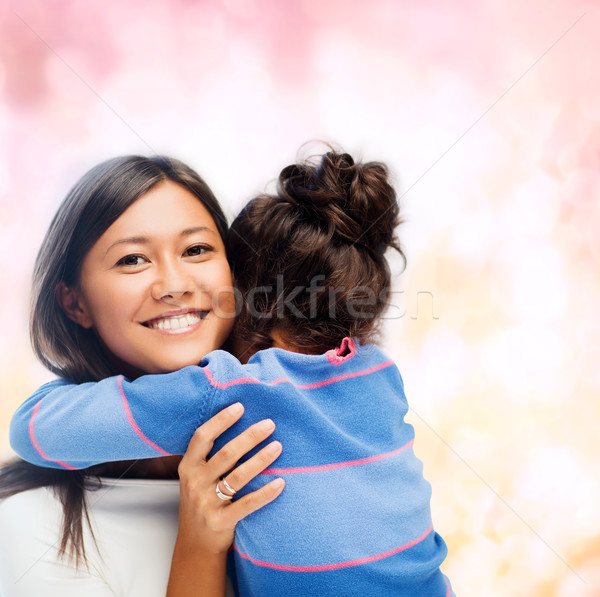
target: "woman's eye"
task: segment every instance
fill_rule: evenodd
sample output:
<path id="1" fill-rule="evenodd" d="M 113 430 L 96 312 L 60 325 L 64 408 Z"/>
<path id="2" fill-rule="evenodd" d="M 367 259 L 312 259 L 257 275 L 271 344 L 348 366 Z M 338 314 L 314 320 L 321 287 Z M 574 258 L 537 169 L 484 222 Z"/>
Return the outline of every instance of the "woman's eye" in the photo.
<path id="1" fill-rule="evenodd" d="M 202 255 L 208 251 L 212 250 L 210 246 L 204 245 L 195 245 L 190 247 L 185 251 L 185 255 L 193 257 Z"/>
<path id="2" fill-rule="evenodd" d="M 145 258 L 140 255 L 127 255 L 119 260 L 116 265 L 131 266 L 141 265 L 146 262 Z"/>

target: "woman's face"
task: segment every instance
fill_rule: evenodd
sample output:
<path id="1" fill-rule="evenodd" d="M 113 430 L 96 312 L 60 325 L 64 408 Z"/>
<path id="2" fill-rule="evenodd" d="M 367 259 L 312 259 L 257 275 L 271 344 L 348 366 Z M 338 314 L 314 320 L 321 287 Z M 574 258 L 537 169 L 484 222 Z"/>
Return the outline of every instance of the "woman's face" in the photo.
<path id="1" fill-rule="evenodd" d="M 131 205 L 103 234 L 84 258 L 78 288 L 67 291 L 73 293 L 72 308 L 67 310 L 71 318 L 84 327 L 93 328 L 107 349 L 120 371 L 133 377 L 138 374 L 170 372 L 189 365 L 196 365 L 209 352 L 220 347 L 230 332 L 235 314 L 235 302 L 230 271 L 223 242 L 212 217 L 202 203 L 186 189 L 171 181 L 164 181 L 154 187 Z"/>

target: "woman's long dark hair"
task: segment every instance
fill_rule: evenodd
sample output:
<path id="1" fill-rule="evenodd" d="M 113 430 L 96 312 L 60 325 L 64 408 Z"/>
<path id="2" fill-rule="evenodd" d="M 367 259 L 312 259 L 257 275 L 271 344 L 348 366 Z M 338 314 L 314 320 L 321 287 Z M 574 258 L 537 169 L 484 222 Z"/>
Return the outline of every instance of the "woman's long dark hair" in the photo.
<path id="1" fill-rule="evenodd" d="M 392 247 L 405 259 L 395 232 L 401 222 L 395 190 L 390 183 L 387 167 L 379 162 L 355 163 L 351 155 L 331 150 L 316 160 L 309 160 L 286 167 L 280 173 L 277 190 L 273 195 L 260 195 L 249 202 L 230 226 L 227 245 L 235 285 L 242 298 L 233 333 L 255 347 L 262 348 L 272 345 L 274 330 L 287 342 L 303 352 L 318 354 L 339 345 L 345 336 L 357 337 L 364 342 L 375 337 L 380 316 L 387 305 L 391 280 L 386 251 Z"/>
<path id="2" fill-rule="evenodd" d="M 61 281 L 70 286 L 77 284 L 83 259 L 94 244 L 128 207 L 157 184 L 166 180 L 177 183 L 193 194 L 206 208 L 212 217 L 222 238 L 226 238 L 227 222 L 219 204 L 211 190 L 198 174 L 180 161 L 163 156 L 124 156 L 108 160 L 92 168 L 76 183 L 60 206 L 45 236 L 36 260 L 33 277 L 30 322 L 30 335 L 35 354 L 48 369 L 59 376 L 70 379 L 78 383 L 96 381 L 118 374 L 92 329 L 84 329 L 68 318 L 57 301 L 56 288 Z M 28 490 L 41 487 L 52 487 L 63 506 L 63 526 L 59 549 L 59 556 L 70 556 L 78 564 L 86 561 L 83 540 L 83 519 L 89 520 L 85 494 L 89 477 L 104 472 L 101 466 L 79 472 L 41 468 L 20 460 L 4 465 L 0 470 L 0 499 Z"/>

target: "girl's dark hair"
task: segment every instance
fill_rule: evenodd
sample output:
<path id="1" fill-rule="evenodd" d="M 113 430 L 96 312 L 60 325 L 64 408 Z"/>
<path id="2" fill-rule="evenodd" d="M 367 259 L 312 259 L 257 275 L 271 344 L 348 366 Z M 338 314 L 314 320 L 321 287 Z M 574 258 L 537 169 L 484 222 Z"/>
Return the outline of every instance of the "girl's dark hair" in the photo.
<path id="1" fill-rule="evenodd" d="M 35 354 L 51 372 L 79 383 L 95 381 L 121 373 L 114 369 L 93 330 L 84 329 L 69 319 L 59 305 L 56 294 L 57 285 L 62 281 L 68 286 L 77 285 L 83 259 L 102 234 L 112 225 L 129 206 L 160 182 L 169 181 L 179 184 L 195 196 L 206 208 L 212 217 L 223 240 L 227 233 L 227 222 L 219 204 L 209 187 L 197 173 L 180 161 L 163 156 L 124 156 L 108 160 L 92 168 L 76 183 L 60 206 L 45 236 L 36 260 L 33 277 L 30 322 L 30 335 Z M 84 490 L 89 486 L 88 477 L 102 473 L 103 468 L 97 467 L 82 472 L 40 468 L 22 461 L 17 461 L 0 468 L 0 499 L 34 488 L 52 486 L 63 506 L 63 531 L 58 555 L 71 555 L 77 564 L 85 559 L 82 519 L 89 520 Z"/>
<path id="2" fill-rule="evenodd" d="M 307 161 L 286 167 L 280 173 L 276 194 L 258 196 L 249 202 L 232 224 L 227 239 L 227 252 L 230 257 L 235 285 L 241 296 L 240 314 L 236 321 L 235 333 L 256 348 L 269 347 L 273 341 L 271 333 L 275 330 L 302 352 L 318 354 L 339 345 L 344 336 L 353 336 L 364 342 L 374 338 L 377 320 L 387 305 L 391 276 L 385 252 L 392 247 L 405 259 L 394 230 L 401 223 L 396 194 L 390 183 L 386 166 L 379 162 L 355 163 L 349 154 L 331 151 L 321 156 L 318 162 Z"/>

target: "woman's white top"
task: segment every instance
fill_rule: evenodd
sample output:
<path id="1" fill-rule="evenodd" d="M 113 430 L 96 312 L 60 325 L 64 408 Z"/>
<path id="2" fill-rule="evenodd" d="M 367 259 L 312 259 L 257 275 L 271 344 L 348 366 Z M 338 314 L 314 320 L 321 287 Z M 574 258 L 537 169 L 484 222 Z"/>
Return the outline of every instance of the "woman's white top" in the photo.
<path id="1" fill-rule="evenodd" d="M 57 557 L 62 525 L 62 507 L 51 489 L 44 488 L 27 491 L 0 501 L 0 597 L 7 597 L 115 597 L 165 597 L 172 555 L 178 529 L 179 484 L 178 480 L 103 479 L 101 489 L 87 492 L 88 507 L 97 548 L 84 520 L 84 542 L 89 566 L 77 568 L 67 560 Z"/>

